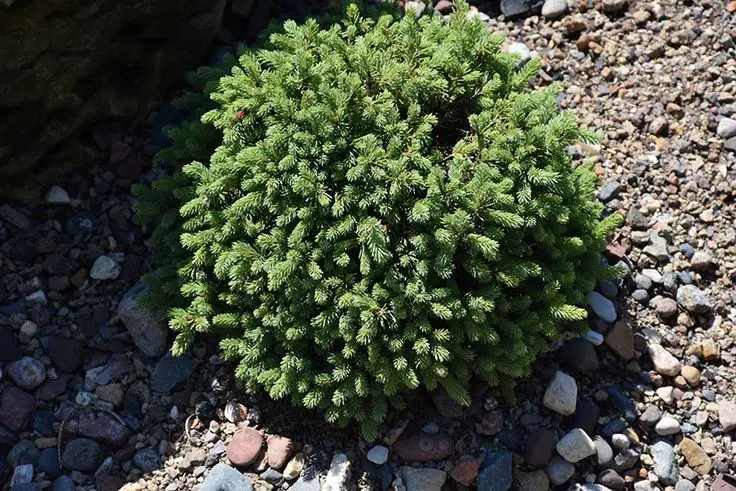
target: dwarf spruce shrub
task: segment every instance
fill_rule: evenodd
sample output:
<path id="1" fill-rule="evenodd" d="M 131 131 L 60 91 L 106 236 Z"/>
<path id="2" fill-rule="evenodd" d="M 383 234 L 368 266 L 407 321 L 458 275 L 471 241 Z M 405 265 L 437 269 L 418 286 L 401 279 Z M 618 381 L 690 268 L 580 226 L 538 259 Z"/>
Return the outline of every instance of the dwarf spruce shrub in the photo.
<path id="1" fill-rule="evenodd" d="M 364 17 L 351 5 L 342 24 L 323 29 L 315 20 L 300 26 L 288 21 L 266 49 L 244 53 L 227 76 L 215 69 L 199 71 L 204 91 L 189 97 L 207 112 L 172 133 L 176 144 L 162 156 L 185 164 L 179 174 L 139 189 L 138 219 L 158 225 L 153 236 L 161 266 L 151 278 L 154 304 L 167 307 L 171 327 L 177 334 L 173 351 L 183 353 L 198 334 L 218 334 L 224 356 L 238 362 L 236 375 L 249 390 L 265 390 L 271 397 L 322 410 L 329 422 L 358 421 L 366 435 L 374 435 L 391 405 L 400 407 L 414 389 L 443 387 L 460 403 L 469 403 L 467 385 L 474 374 L 497 386 L 527 374 L 532 361 L 566 330 L 584 329 L 585 296 L 606 272 L 599 261 L 607 233 L 616 225 L 614 219 L 601 220 L 602 207 L 594 198 L 596 178 L 587 166 L 574 166 L 565 149 L 577 141 L 592 141 L 570 113 L 556 110 L 555 88 L 533 91 L 527 87 L 539 68 L 535 59 L 519 68 L 517 57 L 501 52 L 502 38 L 467 16 L 467 5 L 459 1 L 448 23 L 436 16 Z"/>

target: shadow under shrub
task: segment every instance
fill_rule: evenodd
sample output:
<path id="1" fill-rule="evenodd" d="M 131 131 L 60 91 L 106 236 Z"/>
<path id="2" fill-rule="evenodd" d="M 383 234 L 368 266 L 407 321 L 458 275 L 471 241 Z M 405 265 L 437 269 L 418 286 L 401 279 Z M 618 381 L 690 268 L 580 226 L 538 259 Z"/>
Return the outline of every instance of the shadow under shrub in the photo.
<path id="1" fill-rule="evenodd" d="M 188 95 L 189 106 L 212 109 L 170 133 L 176 143 L 160 157 L 184 163 L 182 171 L 147 188 L 139 186 L 138 220 L 156 226 L 152 240 L 158 251 L 159 269 L 150 278 L 152 303 L 164 309 L 177 335 L 173 351 L 184 352 L 198 333 L 218 335 L 224 357 L 238 361 L 237 376 L 249 390 L 263 389 L 272 397 L 324 411 L 327 421 L 343 424 L 355 419 L 368 437 L 375 434 L 390 405 L 401 407 L 413 389 L 443 387 L 458 401 L 468 403 L 467 383 L 474 374 L 503 387 L 527 373 L 532 362 L 563 330 L 585 330 L 585 296 L 608 271 L 599 262 L 607 234 L 616 224 L 616 218 L 600 219 L 602 207 L 594 198 L 596 177 L 585 165 L 574 168 L 565 148 L 577 141 L 593 141 L 569 113 L 556 110 L 555 87 L 535 92 L 526 87 L 539 68 L 535 59 L 518 69 L 517 58 L 501 52 L 502 37 L 489 32 L 481 22 L 467 18 L 467 5 L 459 1 L 448 23 L 436 16 L 362 17 L 355 5 L 348 8 L 344 23 L 323 29 L 315 20 L 299 26 L 288 21 L 266 49 L 243 53 L 229 74 L 211 68 L 198 71 L 202 92 Z"/>

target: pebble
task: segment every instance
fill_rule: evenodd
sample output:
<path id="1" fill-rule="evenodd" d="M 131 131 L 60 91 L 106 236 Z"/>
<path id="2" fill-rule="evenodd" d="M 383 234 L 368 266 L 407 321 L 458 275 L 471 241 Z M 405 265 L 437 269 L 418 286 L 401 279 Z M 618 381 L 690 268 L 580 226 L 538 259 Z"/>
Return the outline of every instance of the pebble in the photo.
<path id="1" fill-rule="evenodd" d="M 643 424 L 647 426 L 652 426 L 656 424 L 660 420 L 662 413 L 658 406 L 654 405 L 649 405 L 639 418 L 639 421 Z"/>
<path id="2" fill-rule="evenodd" d="M 599 474 L 596 479 L 597 483 L 616 491 L 622 490 L 625 488 L 626 482 L 617 472 L 611 469 L 606 469 Z"/>
<path id="3" fill-rule="evenodd" d="M 108 256 L 102 255 L 96 259 L 89 273 L 91 278 L 97 280 L 114 280 L 118 278 L 121 272 L 121 268 L 115 260 Z"/>
<path id="4" fill-rule="evenodd" d="M 46 193 L 45 199 L 48 204 L 68 204 L 71 202 L 70 197 L 66 190 L 61 187 L 57 185 L 53 185 Z"/>
<path id="5" fill-rule="evenodd" d="M 668 442 L 664 440 L 660 440 L 650 446 L 650 453 L 654 461 L 654 465 L 653 469 L 655 474 L 659 477 L 660 482 L 665 485 L 674 485 L 679 476 L 679 472 L 673 446 Z"/>
<path id="6" fill-rule="evenodd" d="M 667 404 L 671 404 L 674 398 L 673 395 L 674 388 L 670 386 L 660 387 L 660 388 L 656 389 L 656 394 Z"/>
<path id="7" fill-rule="evenodd" d="M 559 456 L 555 455 L 547 466 L 546 470 L 552 484 L 559 486 L 570 480 L 575 472 L 575 466 Z"/>
<path id="8" fill-rule="evenodd" d="M 611 300 L 597 292 L 593 291 L 588 294 L 587 297 L 589 303 L 595 315 L 606 322 L 611 323 L 615 322 L 617 317 L 615 306 Z"/>
<path id="9" fill-rule="evenodd" d="M 708 252 L 704 251 L 697 251 L 690 260 L 691 266 L 693 270 L 700 272 L 706 272 L 711 269 L 714 265 L 713 259 L 712 255 Z"/>
<path id="10" fill-rule="evenodd" d="M 295 479 L 300 475 L 304 467 L 305 463 L 305 458 L 304 454 L 300 452 L 295 455 L 287 464 L 283 471 L 284 478 L 288 481 Z"/>
<path id="11" fill-rule="evenodd" d="M 726 139 L 731 138 L 736 136 L 736 121 L 730 118 L 724 117 L 719 122 L 717 128 L 717 135 L 722 138 Z"/>
<path id="12" fill-rule="evenodd" d="M 336 453 L 333 457 L 326 477 L 322 489 L 324 491 L 347 491 L 351 474 L 351 467 L 350 462 L 346 454 L 342 453 Z"/>
<path id="13" fill-rule="evenodd" d="M 263 436 L 253 428 L 245 427 L 238 430 L 233 436 L 227 448 L 227 458 L 236 466 L 245 467 L 255 462 L 259 457 L 263 449 Z"/>
<path id="14" fill-rule="evenodd" d="M 675 419 L 670 416 L 663 416 L 655 426 L 655 431 L 658 435 L 663 436 L 667 436 L 676 434 L 680 432 L 680 423 Z"/>
<path id="15" fill-rule="evenodd" d="M 683 285 L 678 288 L 677 293 L 677 301 L 683 308 L 689 312 L 702 314 L 710 312 L 712 308 L 710 300 L 700 289 L 693 285 Z"/>
<path id="16" fill-rule="evenodd" d="M 543 400 L 544 406 L 562 415 L 570 415 L 574 413 L 576 409 L 578 388 L 574 378 L 558 370 L 546 389 Z"/>
<path id="17" fill-rule="evenodd" d="M 445 471 L 431 468 L 415 468 L 403 465 L 400 469 L 407 491 L 441 491 L 442 487 L 446 480 L 447 475 Z"/>
<path id="18" fill-rule="evenodd" d="M 82 414 L 77 421 L 77 430 L 80 435 L 85 437 L 94 439 L 115 448 L 123 446 L 130 437 L 130 433 L 129 429 L 115 418 L 109 414 L 100 412 Z M 86 394 L 81 392 L 78 394 Z"/>
<path id="19" fill-rule="evenodd" d="M 135 453 L 132 460 L 134 465 L 142 472 L 147 474 L 159 469 L 162 465 L 161 459 L 157 451 L 151 448 L 142 448 Z"/>
<path id="20" fill-rule="evenodd" d="M 237 470 L 223 463 L 219 463 L 210 470 L 198 491 L 251 491 L 252 487 L 247 478 Z"/>
<path id="21" fill-rule="evenodd" d="M 25 464 L 15 467 L 12 477 L 10 485 L 14 488 L 17 486 L 29 483 L 33 480 L 34 468 L 32 464 Z"/>
<path id="22" fill-rule="evenodd" d="M 548 464 L 551 458 L 555 448 L 555 435 L 551 430 L 544 428 L 540 428 L 531 432 L 527 440 L 524 457 L 528 465 L 535 466 L 542 466 Z"/>
<path id="23" fill-rule="evenodd" d="M 557 452 L 570 463 L 575 463 L 596 454 L 596 446 L 589 436 L 581 428 L 575 428 L 569 432 L 557 443 L 556 448 Z"/>
<path id="24" fill-rule="evenodd" d="M 168 348 L 167 341 L 168 327 L 158 320 L 152 309 L 139 305 L 139 299 L 148 291 L 143 283 L 139 282 L 126 293 L 118 305 L 117 314 L 128 330 L 136 346 L 147 356 L 160 357 Z"/>
<path id="25" fill-rule="evenodd" d="M 730 432 L 736 429 L 736 403 L 728 400 L 722 400 L 718 402 L 718 416 L 719 422 L 725 432 Z"/>
<path id="26" fill-rule="evenodd" d="M 624 321 L 620 321 L 615 323 L 611 329 L 608 332 L 605 338 L 606 345 L 620 357 L 625 360 L 629 360 L 634 358 L 635 351 L 633 330 L 630 324 Z"/>
<path id="27" fill-rule="evenodd" d="M 84 343 L 80 340 L 67 339 L 56 337 L 49 336 L 41 338 L 41 344 L 44 350 L 57 368 L 63 372 L 72 373 L 80 366 L 84 352 Z"/>
<path id="28" fill-rule="evenodd" d="M 703 448 L 691 439 L 689 438 L 683 438 L 679 444 L 680 452 L 685 458 L 689 466 L 699 474 L 701 475 L 705 475 L 709 474 L 713 466 L 712 461 Z"/>
<path id="29" fill-rule="evenodd" d="M 9 429 L 13 431 L 21 431 L 25 429 L 30 421 L 36 406 L 36 401 L 34 397 L 21 389 L 12 386 L 5 388 L 0 396 L 0 422 Z"/>
<path id="30" fill-rule="evenodd" d="M 454 452 L 455 444 L 454 440 L 449 435 L 443 434 L 436 434 L 432 435 L 421 433 L 395 443 L 393 448 L 396 455 L 402 460 L 409 462 L 415 462 L 438 461 L 446 459 Z"/>
<path id="31" fill-rule="evenodd" d="M 381 465 L 387 462 L 389 453 L 389 449 L 387 447 L 380 445 L 376 445 L 369 450 L 366 456 L 369 461 L 377 465 Z"/>
<path id="32" fill-rule="evenodd" d="M 678 307 L 676 301 L 668 297 L 664 297 L 657 300 L 655 309 L 657 313 L 661 318 L 666 319 L 670 319 L 677 315 L 678 311 Z"/>
<path id="33" fill-rule="evenodd" d="M 671 376 L 673 377 L 679 375 L 682 367 L 680 361 L 662 346 L 659 344 L 653 343 L 648 345 L 649 352 L 656 371 L 662 375 Z"/>
<path id="34" fill-rule="evenodd" d="M 276 486 L 284 480 L 283 474 L 274 468 L 267 469 L 259 475 L 260 479 L 261 479 Z"/>
<path id="35" fill-rule="evenodd" d="M 696 486 L 690 481 L 683 479 L 679 479 L 675 485 L 675 491 L 694 491 L 696 490 Z"/>
<path id="36" fill-rule="evenodd" d="M 63 467 L 69 470 L 75 470 L 85 472 L 91 472 L 96 470 L 99 462 L 101 451 L 100 444 L 91 439 L 85 438 L 76 438 L 69 441 L 63 452 L 62 459 L 62 463 Z"/>
<path id="37" fill-rule="evenodd" d="M 565 13 L 567 9 L 567 0 L 546 0 L 543 7 L 542 14 L 546 17 L 555 17 Z M 618 197 L 620 192 L 621 186 L 617 181 L 608 181 L 599 189 L 598 199 L 603 202 L 606 203 Z M 555 9 L 551 15 L 546 15 L 544 9 L 549 6 L 549 10 Z"/>
<path id="38" fill-rule="evenodd" d="M 701 372 L 696 367 L 690 366 L 683 366 L 681 370 L 681 374 L 688 384 L 692 387 L 696 387 L 699 385 L 701 378 Z"/>
<path id="39" fill-rule="evenodd" d="M 484 460 L 482 469 L 477 478 L 477 487 L 479 491 L 506 491 L 510 489 L 512 484 L 513 460 L 511 452 L 503 451 L 494 451 L 487 454 Z"/>
<path id="40" fill-rule="evenodd" d="M 169 393 L 180 387 L 194 371 L 196 367 L 196 362 L 185 356 L 173 356 L 168 354 L 159 361 L 151 374 L 150 381 L 151 388 L 154 392 L 165 393 Z"/>
<path id="41" fill-rule="evenodd" d="M 20 360 L 8 363 L 6 366 L 7 373 L 14 383 L 23 389 L 32 390 L 41 385 L 46 380 L 46 368 L 42 361 L 29 356 L 23 356 Z"/>
<path id="42" fill-rule="evenodd" d="M 611 436 L 611 440 L 612 446 L 618 450 L 623 450 L 629 448 L 631 443 L 627 436 L 623 434 L 617 433 Z"/>
<path id="43" fill-rule="evenodd" d="M 604 438 L 598 435 L 596 435 L 593 441 L 596 448 L 596 462 L 599 467 L 606 467 L 612 462 L 614 457 L 612 448 Z"/>
<path id="44" fill-rule="evenodd" d="M 50 491 L 76 491 L 76 485 L 72 479 L 68 476 L 65 475 L 58 478 L 54 481 Z"/>

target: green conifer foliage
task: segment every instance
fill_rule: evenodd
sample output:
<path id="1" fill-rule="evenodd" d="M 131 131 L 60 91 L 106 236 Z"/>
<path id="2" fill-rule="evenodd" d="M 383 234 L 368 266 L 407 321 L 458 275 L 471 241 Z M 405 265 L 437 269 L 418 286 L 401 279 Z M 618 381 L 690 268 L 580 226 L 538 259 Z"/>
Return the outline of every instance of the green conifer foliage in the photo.
<path id="1" fill-rule="evenodd" d="M 615 218 L 600 220 L 602 207 L 594 198 L 596 177 L 587 166 L 573 166 L 565 148 L 577 141 L 593 141 L 570 113 L 556 110 L 555 88 L 533 91 L 527 87 L 539 68 L 535 59 L 518 69 L 517 58 L 501 51 L 502 38 L 467 16 L 468 5 L 459 1 L 448 23 L 436 16 L 364 17 L 351 5 L 342 24 L 323 29 L 313 20 L 301 26 L 287 21 L 283 33 L 272 35 L 269 48 L 243 54 L 228 76 L 201 70 L 210 110 L 173 133 L 176 143 L 163 157 L 186 163 L 181 173 L 139 189 L 138 219 L 157 226 L 153 238 L 162 265 L 152 278 L 155 305 L 169 307 L 170 327 L 178 333 L 173 351 L 182 353 L 199 333 L 220 335 L 223 356 L 237 362 L 237 376 L 249 390 L 265 390 L 271 397 L 322 410 L 328 421 L 343 424 L 355 419 L 367 435 L 374 435 L 391 405 L 401 406 L 413 389 L 443 387 L 458 401 L 468 404 L 467 382 L 475 374 L 498 386 L 528 373 L 531 362 L 565 329 L 584 329 L 585 295 L 606 272 L 599 260 L 608 232 L 617 225 Z"/>

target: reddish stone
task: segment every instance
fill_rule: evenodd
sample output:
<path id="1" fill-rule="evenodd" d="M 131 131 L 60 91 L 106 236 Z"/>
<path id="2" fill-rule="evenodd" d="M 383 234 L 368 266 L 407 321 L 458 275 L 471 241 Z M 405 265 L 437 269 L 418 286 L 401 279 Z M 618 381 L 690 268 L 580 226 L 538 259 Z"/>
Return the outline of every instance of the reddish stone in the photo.
<path id="1" fill-rule="evenodd" d="M 534 431 L 529 435 L 525 451 L 525 461 L 532 466 L 542 466 L 548 464 L 555 449 L 555 439 L 554 434 L 551 430 L 542 428 Z"/>
<path id="2" fill-rule="evenodd" d="M 611 260 L 618 261 L 624 258 L 626 254 L 626 249 L 623 245 L 615 242 L 609 244 L 606 248 L 604 253 L 607 259 Z"/>
<path id="3" fill-rule="evenodd" d="M 448 14 L 452 12 L 453 10 L 453 2 L 450 0 L 439 0 L 435 6 L 434 7 L 435 10 L 442 14 Z"/>
<path id="4" fill-rule="evenodd" d="M 93 415 L 81 416 L 76 425 L 76 430 L 79 435 L 99 441 L 113 447 L 120 447 L 124 445 L 130 437 L 130 432 L 127 427 L 106 413 L 101 413 Z"/>
<path id="5" fill-rule="evenodd" d="M 21 431 L 25 429 L 29 422 L 35 410 L 36 401 L 34 397 L 21 389 L 14 387 L 9 387 L 4 390 L 0 396 L 0 422 L 13 431 Z"/>
<path id="6" fill-rule="evenodd" d="M 227 448 L 227 457 L 234 465 L 243 467 L 251 464 L 260 458 L 263 448 L 263 438 L 261 434 L 253 428 L 247 427 L 243 427 L 234 434 Z"/>
<path id="7" fill-rule="evenodd" d="M 407 439 L 396 442 L 393 447 L 396 454 L 401 460 L 412 462 L 437 461 L 446 459 L 453 453 L 455 445 L 453 438 L 444 434 L 418 434 Z"/>
<path id="8" fill-rule="evenodd" d="M 132 151 L 131 147 L 126 143 L 122 141 L 113 141 L 110 146 L 110 156 L 109 161 L 111 165 L 116 165 L 122 162 L 131 155 Z"/>
<path id="9" fill-rule="evenodd" d="M 294 449 L 293 442 L 290 438 L 274 435 L 270 435 L 267 440 L 267 457 L 269 467 L 276 469 L 282 469 L 293 454 Z"/>
<path id="10" fill-rule="evenodd" d="M 135 445 L 129 445 L 119 450 L 114 453 L 114 458 L 117 463 L 120 464 L 131 459 L 135 453 L 136 449 Z"/>
<path id="11" fill-rule="evenodd" d="M 451 477 L 458 483 L 466 487 L 471 487 L 475 481 L 483 460 L 477 459 L 466 461 L 457 463 L 451 473 Z"/>
<path id="12" fill-rule="evenodd" d="M 504 419 L 502 410 L 494 410 L 496 411 L 491 411 L 485 414 L 480 425 L 481 433 L 488 436 L 493 436 L 500 432 L 503 427 Z"/>

